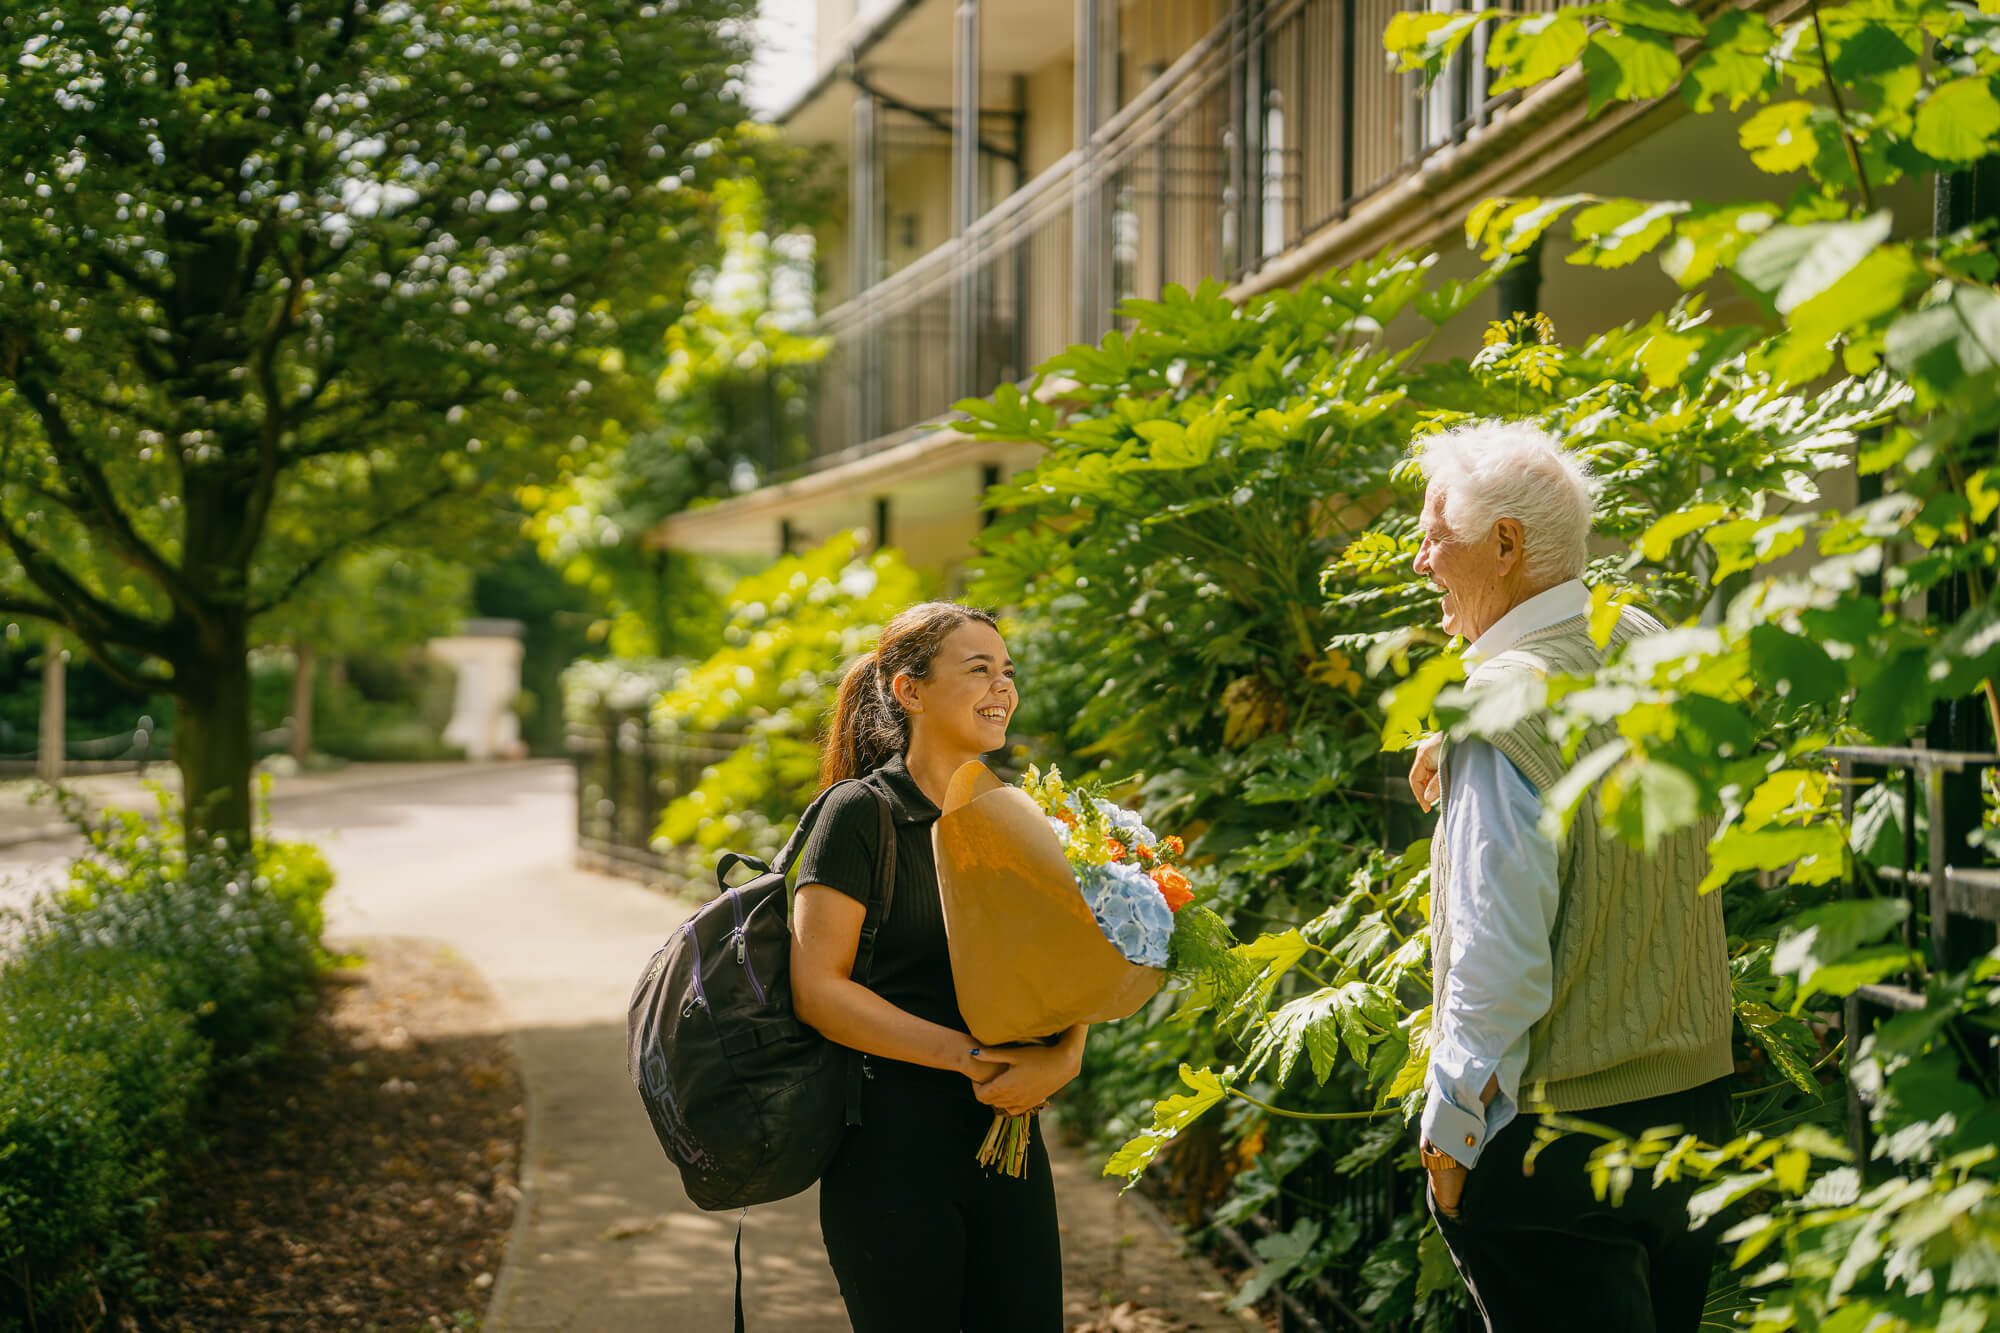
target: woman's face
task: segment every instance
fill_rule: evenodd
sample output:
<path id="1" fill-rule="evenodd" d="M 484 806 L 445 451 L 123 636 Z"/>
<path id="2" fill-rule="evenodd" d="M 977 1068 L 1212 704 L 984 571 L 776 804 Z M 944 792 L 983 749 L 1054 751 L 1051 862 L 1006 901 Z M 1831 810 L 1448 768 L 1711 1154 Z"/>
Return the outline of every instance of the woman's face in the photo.
<path id="1" fill-rule="evenodd" d="M 1018 701 L 1014 686 L 1015 670 L 999 632 L 984 623 L 973 621 L 960 626 L 944 639 L 925 678 L 919 681 L 906 675 L 896 678 L 897 691 L 911 717 L 913 742 L 921 729 L 927 744 L 980 755 L 1003 747 L 1009 721 Z"/>

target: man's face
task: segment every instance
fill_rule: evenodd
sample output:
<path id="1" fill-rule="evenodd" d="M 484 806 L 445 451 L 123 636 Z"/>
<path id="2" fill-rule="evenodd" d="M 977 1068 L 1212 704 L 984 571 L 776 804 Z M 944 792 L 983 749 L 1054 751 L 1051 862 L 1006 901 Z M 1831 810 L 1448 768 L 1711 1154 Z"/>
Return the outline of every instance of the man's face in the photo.
<path id="1" fill-rule="evenodd" d="M 1420 526 L 1422 541 L 1413 567 L 1443 590 L 1442 628 L 1471 642 L 1492 626 L 1508 609 L 1500 538 L 1497 531 L 1480 534 L 1454 533 L 1445 522 L 1443 490 L 1435 484 L 1428 486 Z"/>

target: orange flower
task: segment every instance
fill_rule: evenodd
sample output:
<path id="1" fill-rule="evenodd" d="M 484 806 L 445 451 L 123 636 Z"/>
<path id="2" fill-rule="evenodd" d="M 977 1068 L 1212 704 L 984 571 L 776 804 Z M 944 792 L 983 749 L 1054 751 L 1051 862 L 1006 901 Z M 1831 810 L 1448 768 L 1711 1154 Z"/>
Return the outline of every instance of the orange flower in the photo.
<path id="1" fill-rule="evenodd" d="M 1104 841 L 1105 856 L 1112 862 L 1121 862 L 1125 859 L 1126 851 L 1124 847 L 1117 839 L 1108 837 Z"/>
<path id="2" fill-rule="evenodd" d="M 1179 872 L 1170 867 L 1161 867 L 1152 872 L 1152 877 L 1171 910 L 1177 912 L 1193 898 L 1190 882 Z"/>
<path id="3" fill-rule="evenodd" d="M 1170 855 L 1179 856 L 1185 851 L 1184 844 L 1178 836 L 1170 835 L 1163 840 L 1163 844 Z"/>
<path id="4" fill-rule="evenodd" d="M 1149 863 L 1156 859 L 1156 854 L 1150 845 L 1142 844 L 1137 844 L 1134 849 L 1139 860 Z"/>

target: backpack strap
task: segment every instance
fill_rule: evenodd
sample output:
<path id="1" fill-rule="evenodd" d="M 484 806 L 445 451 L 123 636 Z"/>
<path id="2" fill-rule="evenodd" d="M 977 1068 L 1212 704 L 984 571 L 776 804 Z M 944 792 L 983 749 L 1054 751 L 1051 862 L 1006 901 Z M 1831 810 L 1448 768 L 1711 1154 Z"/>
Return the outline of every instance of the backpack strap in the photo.
<path id="1" fill-rule="evenodd" d="M 851 978 L 865 985 L 870 976 L 878 933 L 894 901 L 896 844 L 893 814 L 887 798 L 864 779 L 848 779 L 863 786 L 876 803 L 878 814 L 878 849 L 875 878 L 863 922 Z M 801 816 L 798 826 L 777 857 L 774 869 L 788 876 L 826 800 L 841 784 L 837 783 L 820 794 Z M 861 1124 L 861 1098 L 865 1056 L 849 1051 L 845 1123 L 852 1125 Z"/>

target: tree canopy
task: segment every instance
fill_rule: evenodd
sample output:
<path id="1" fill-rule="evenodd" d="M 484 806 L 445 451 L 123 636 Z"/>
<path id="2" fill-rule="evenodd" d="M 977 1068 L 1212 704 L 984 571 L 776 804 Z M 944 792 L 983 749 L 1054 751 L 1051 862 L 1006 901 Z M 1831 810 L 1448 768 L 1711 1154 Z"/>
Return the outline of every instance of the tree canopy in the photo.
<path id="1" fill-rule="evenodd" d="M 653 389 L 626 361 L 657 348 L 678 314 L 686 276 L 709 246 L 708 186 L 734 169 L 743 6 L 731 0 L 645 5 L 589 0 L 424 5 L 324 0 L 267 8 L 156 0 L 111 7 L 60 0 L 0 14 L 0 47 L 19 54 L 0 79 L 0 612 L 62 623 L 123 679 L 170 689 L 181 706 L 180 754 L 192 828 L 239 837 L 248 829 L 248 728 L 243 658 L 251 627 L 347 550 L 381 541 L 451 549 L 495 497 L 577 461 L 625 403 Z"/>

